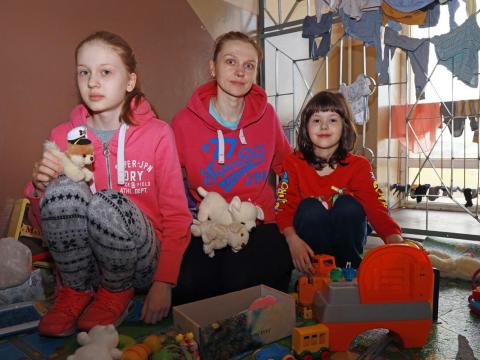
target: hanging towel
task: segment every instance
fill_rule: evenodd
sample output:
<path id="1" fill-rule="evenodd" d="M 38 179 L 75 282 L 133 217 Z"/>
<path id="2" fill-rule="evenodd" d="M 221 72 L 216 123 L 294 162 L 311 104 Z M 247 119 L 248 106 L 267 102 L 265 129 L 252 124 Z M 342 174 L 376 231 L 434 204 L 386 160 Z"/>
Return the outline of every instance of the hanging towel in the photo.
<path id="1" fill-rule="evenodd" d="M 429 103 L 425 104 L 416 104 L 408 119 L 412 128 L 408 127 L 409 151 L 416 153 L 421 153 L 422 149 L 427 152 L 431 150 L 436 140 L 436 130 L 441 126 L 440 115 L 440 103 Z M 398 139 L 403 146 L 406 146 L 406 126 L 407 116 L 413 106 L 408 104 L 408 110 L 406 105 L 394 105 L 392 108 L 392 138 Z M 414 135 L 414 131 L 419 140 L 417 141 Z"/>

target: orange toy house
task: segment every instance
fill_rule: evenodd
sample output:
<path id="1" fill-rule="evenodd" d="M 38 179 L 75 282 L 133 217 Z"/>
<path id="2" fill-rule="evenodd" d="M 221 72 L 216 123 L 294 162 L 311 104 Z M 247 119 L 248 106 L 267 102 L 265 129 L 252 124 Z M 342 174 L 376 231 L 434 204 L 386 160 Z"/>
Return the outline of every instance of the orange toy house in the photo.
<path id="1" fill-rule="evenodd" d="M 389 329 L 400 337 L 405 348 L 411 348 L 422 347 L 426 343 L 432 324 L 432 309 L 434 277 L 431 263 L 425 251 L 417 247 L 405 244 L 394 244 L 382 246 L 370 251 L 362 261 L 358 273 L 358 283 L 352 282 L 333 282 L 326 285 L 315 293 L 313 308 L 315 320 L 327 326 L 329 331 L 330 351 L 347 351 L 352 340 L 361 333 L 370 329 L 383 328 Z"/>

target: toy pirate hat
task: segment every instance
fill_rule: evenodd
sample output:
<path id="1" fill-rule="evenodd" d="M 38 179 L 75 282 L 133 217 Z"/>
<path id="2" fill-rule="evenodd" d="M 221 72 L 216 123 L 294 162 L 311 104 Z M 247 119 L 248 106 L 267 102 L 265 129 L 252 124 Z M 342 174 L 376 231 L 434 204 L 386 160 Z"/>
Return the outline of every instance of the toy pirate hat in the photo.
<path id="1" fill-rule="evenodd" d="M 78 126 L 69 131 L 67 135 L 67 140 L 70 144 L 75 145 L 84 145 L 91 144 L 91 139 L 90 141 L 87 137 L 87 128 L 84 126 Z"/>

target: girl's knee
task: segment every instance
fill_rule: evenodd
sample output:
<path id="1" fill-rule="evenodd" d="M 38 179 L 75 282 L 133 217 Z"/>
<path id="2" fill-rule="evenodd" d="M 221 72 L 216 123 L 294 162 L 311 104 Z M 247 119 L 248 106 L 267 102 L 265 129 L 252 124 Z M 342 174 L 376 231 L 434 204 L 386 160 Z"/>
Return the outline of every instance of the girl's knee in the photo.
<path id="1" fill-rule="evenodd" d="M 366 215 L 364 210 L 362 206 L 359 201 L 352 196 L 348 195 L 342 195 L 337 198 L 334 205 L 332 209 L 332 213 L 336 216 L 340 216 L 345 217 L 350 219 L 355 218 L 364 219 Z"/>
<path id="2" fill-rule="evenodd" d="M 63 175 L 51 181 L 45 191 L 41 204 L 42 209 L 46 208 L 47 209 L 53 206 L 60 201 L 66 201 L 70 207 L 87 206 L 92 196 L 90 189 L 85 182 L 76 182 Z"/>
<path id="3" fill-rule="evenodd" d="M 328 215 L 327 211 L 319 199 L 315 198 L 304 198 L 300 203 L 296 211 L 295 216 L 295 223 L 298 224 L 308 225 L 311 224 L 317 224 L 322 219 Z"/>

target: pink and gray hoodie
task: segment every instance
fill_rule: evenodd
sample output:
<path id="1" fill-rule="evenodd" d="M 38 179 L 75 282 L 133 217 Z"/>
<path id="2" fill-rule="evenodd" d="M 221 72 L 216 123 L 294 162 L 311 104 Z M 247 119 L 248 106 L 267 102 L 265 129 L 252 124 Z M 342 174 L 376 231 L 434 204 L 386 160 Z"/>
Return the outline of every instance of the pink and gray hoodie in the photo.
<path id="1" fill-rule="evenodd" d="M 187 204 L 173 132 L 167 123 L 156 118 L 147 100 L 142 100 L 134 111 L 135 125 L 130 126 L 123 124 L 108 144 L 108 149 L 104 149 L 102 142 L 90 131 L 87 135 L 94 145 L 94 190 L 110 189 L 116 190 L 124 194 L 136 204 L 149 219 L 153 226 L 160 243 L 160 257 L 154 280 L 172 284 L 176 284 L 182 257 L 190 238 L 189 228 L 191 223 L 191 217 Z M 69 121 L 58 126 L 51 131 L 49 139 L 57 143 L 63 152 L 67 145 L 67 133 L 73 128 L 85 124 L 89 113 L 85 106 L 79 105 L 73 109 Z M 31 201 L 34 219 L 39 223 L 39 198 L 34 196 L 34 187 L 30 181 L 25 188 L 25 194 Z"/>
<path id="2" fill-rule="evenodd" d="M 292 150 L 289 144 L 273 108 L 267 101 L 266 92 L 255 84 L 245 98 L 244 110 L 237 129 L 231 130 L 222 126 L 209 113 L 209 99 L 217 94 L 217 83 L 213 80 L 199 87 L 193 94 L 185 108 L 175 115 L 172 126 L 176 139 L 181 165 L 185 168 L 190 192 L 199 202 L 201 198 L 196 190 L 200 185 L 208 191 L 215 191 L 224 196 L 228 202 L 236 195 L 243 201 L 250 201 L 261 207 L 264 213 L 264 223 L 271 223 L 275 221 L 274 206 L 275 201 L 274 192 L 268 181 L 268 175 L 271 168 L 280 175 L 282 161 Z"/>

